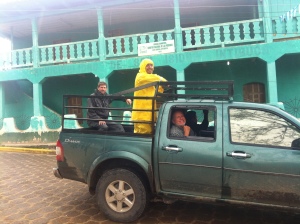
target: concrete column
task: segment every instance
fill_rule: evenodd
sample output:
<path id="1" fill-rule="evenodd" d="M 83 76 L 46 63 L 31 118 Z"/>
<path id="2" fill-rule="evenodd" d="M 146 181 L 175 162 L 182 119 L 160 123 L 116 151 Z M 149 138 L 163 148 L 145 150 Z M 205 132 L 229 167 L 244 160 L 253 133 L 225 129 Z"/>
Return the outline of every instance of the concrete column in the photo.
<path id="1" fill-rule="evenodd" d="M 177 81 L 185 81 L 184 69 L 176 69 L 176 77 Z M 185 94 L 185 90 L 180 90 L 179 89 L 178 94 Z"/>
<path id="2" fill-rule="evenodd" d="M 267 62 L 267 83 L 268 99 L 268 103 L 277 103 L 278 101 L 277 81 L 276 72 L 276 67 L 275 62 Z"/>
<path id="3" fill-rule="evenodd" d="M 38 40 L 38 31 L 36 22 L 36 18 L 32 18 L 31 22 L 32 26 L 32 40 L 33 44 L 32 51 L 33 63 L 33 67 L 39 67 L 39 57 Z"/>
<path id="4" fill-rule="evenodd" d="M 40 83 L 33 83 L 33 102 L 34 116 L 42 116 L 43 114 L 42 107 L 43 109 L 42 92 L 42 84 Z"/>
<path id="5" fill-rule="evenodd" d="M 174 10 L 175 28 L 174 30 L 175 34 L 175 42 L 176 52 L 182 52 L 183 50 L 183 46 L 182 31 L 180 23 L 180 15 L 179 4 L 178 0 L 173 0 L 174 6 Z"/>
<path id="6" fill-rule="evenodd" d="M 272 20 L 270 12 L 270 7 L 269 0 L 264 0 L 262 1 L 263 7 L 263 22 L 264 26 L 265 40 L 266 43 L 270 43 L 274 41 L 273 40 Z"/>
<path id="7" fill-rule="evenodd" d="M 33 132 L 37 132 L 40 136 L 42 132 L 48 132 L 49 130 L 47 127 L 45 118 L 43 115 L 43 111 L 42 92 L 42 82 L 38 82 L 40 83 L 33 83 L 33 106 L 34 114 L 31 118 L 30 124 L 30 128 L 26 131 Z"/>
<path id="8" fill-rule="evenodd" d="M 98 9 L 97 11 L 98 19 L 98 39 L 99 53 L 99 57 L 100 61 L 102 61 L 106 59 L 106 49 L 104 33 L 104 24 L 103 20 L 102 9 Z"/>
<path id="9" fill-rule="evenodd" d="M 4 116 L 5 100 L 4 95 L 4 89 L 3 82 L 0 82 L 0 119 L 2 118 L 3 120 Z"/>

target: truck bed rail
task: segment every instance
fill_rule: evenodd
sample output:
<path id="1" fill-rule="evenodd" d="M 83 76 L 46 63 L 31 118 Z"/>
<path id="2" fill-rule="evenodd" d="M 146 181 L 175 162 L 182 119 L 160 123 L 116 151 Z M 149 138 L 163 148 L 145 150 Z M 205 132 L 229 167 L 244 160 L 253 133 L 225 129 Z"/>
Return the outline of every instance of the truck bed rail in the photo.
<path id="1" fill-rule="evenodd" d="M 89 109 L 102 109 L 111 111 L 108 119 L 101 119 L 107 121 L 113 120 L 114 122 L 129 126 L 133 126 L 134 123 L 143 123 L 152 124 L 154 131 L 155 122 L 154 122 L 157 110 L 154 109 L 155 102 L 159 105 L 167 101 L 171 101 L 181 99 L 189 100 L 190 99 L 201 99 L 224 100 L 229 101 L 233 100 L 234 89 L 234 85 L 233 81 L 170 81 L 166 82 L 155 82 L 134 88 L 129 89 L 106 96 L 105 97 L 113 100 L 114 101 L 124 101 L 127 99 L 137 100 L 138 99 L 147 99 L 152 101 L 152 110 L 140 109 L 133 109 L 124 103 L 124 106 L 118 107 L 101 107 L 103 108 L 88 107 L 86 102 L 88 98 L 97 98 L 100 96 L 82 95 L 63 95 L 62 129 L 78 129 L 78 127 L 84 128 L 85 130 L 89 130 L 87 123 L 88 120 L 94 120 L 99 121 L 96 119 L 89 119 L 86 114 Z M 152 113 L 152 122 L 140 121 L 134 120 L 136 121 L 131 120 L 131 111 L 147 111 Z M 147 88 L 153 86 L 154 86 L 156 90 L 153 97 L 133 97 L 134 92 Z M 80 98 L 82 102 L 81 106 L 68 105 L 72 98 Z M 158 92 L 159 86 L 164 87 L 164 92 L 160 93 Z"/>

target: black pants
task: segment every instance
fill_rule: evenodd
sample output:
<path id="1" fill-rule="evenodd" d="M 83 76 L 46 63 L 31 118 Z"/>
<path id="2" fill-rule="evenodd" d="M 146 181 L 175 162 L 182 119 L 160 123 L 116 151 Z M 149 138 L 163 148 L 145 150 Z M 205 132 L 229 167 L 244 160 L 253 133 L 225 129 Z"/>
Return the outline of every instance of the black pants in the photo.
<path id="1" fill-rule="evenodd" d="M 98 125 L 97 127 L 99 131 L 104 131 L 119 132 L 125 132 L 125 131 L 122 125 L 118 123 L 110 121 L 106 121 L 106 124 L 104 125 Z"/>

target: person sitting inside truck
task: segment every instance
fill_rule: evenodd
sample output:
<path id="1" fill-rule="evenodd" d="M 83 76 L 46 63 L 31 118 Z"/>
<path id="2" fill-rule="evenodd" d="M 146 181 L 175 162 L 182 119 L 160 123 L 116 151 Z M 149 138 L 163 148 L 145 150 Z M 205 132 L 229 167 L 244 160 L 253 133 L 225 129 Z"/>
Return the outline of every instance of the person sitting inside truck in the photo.
<path id="1" fill-rule="evenodd" d="M 96 119 L 94 120 L 87 120 L 87 123 L 89 127 L 96 129 L 100 131 L 126 132 L 125 131 L 122 125 L 112 121 L 108 121 L 109 111 L 108 109 L 102 109 L 104 108 L 108 108 L 110 103 L 112 102 L 112 99 L 104 96 L 107 96 L 107 84 L 104 82 L 99 82 L 97 88 L 93 94 L 90 95 L 93 96 L 98 96 L 98 98 L 88 98 L 88 106 L 89 108 L 87 113 L 87 117 L 90 119 Z M 131 103 L 131 99 L 126 99 L 126 102 L 129 106 Z M 95 107 L 100 107 L 98 108 Z"/>
<path id="2" fill-rule="evenodd" d="M 172 125 L 170 131 L 170 136 L 173 137 L 180 137 L 191 136 L 195 136 L 195 134 L 191 128 L 189 127 L 191 126 L 186 125 L 186 120 L 183 111 L 178 109 L 179 110 L 173 110 L 172 113 L 171 122 L 172 120 Z"/>
<path id="3" fill-rule="evenodd" d="M 201 131 L 203 130 L 207 130 L 209 124 L 208 117 L 208 110 L 203 110 L 203 115 L 204 117 L 202 123 L 200 124 L 196 123 L 198 122 L 197 115 L 195 111 L 189 110 L 191 111 L 187 111 L 187 113 L 185 115 L 186 121 L 186 125 L 190 126 L 191 128 L 197 136 L 201 136 Z"/>

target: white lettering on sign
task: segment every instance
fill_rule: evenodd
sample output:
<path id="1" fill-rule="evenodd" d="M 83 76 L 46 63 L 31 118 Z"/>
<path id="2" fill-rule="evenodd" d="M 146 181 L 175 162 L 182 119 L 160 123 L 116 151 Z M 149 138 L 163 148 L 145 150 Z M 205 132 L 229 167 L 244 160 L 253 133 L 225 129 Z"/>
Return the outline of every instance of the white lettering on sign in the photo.
<path id="1" fill-rule="evenodd" d="M 138 44 L 138 56 L 154 55 L 157 54 L 171 53 L 175 52 L 174 40 L 169 40 L 165 41 L 155 42 L 152 43 Z"/>

